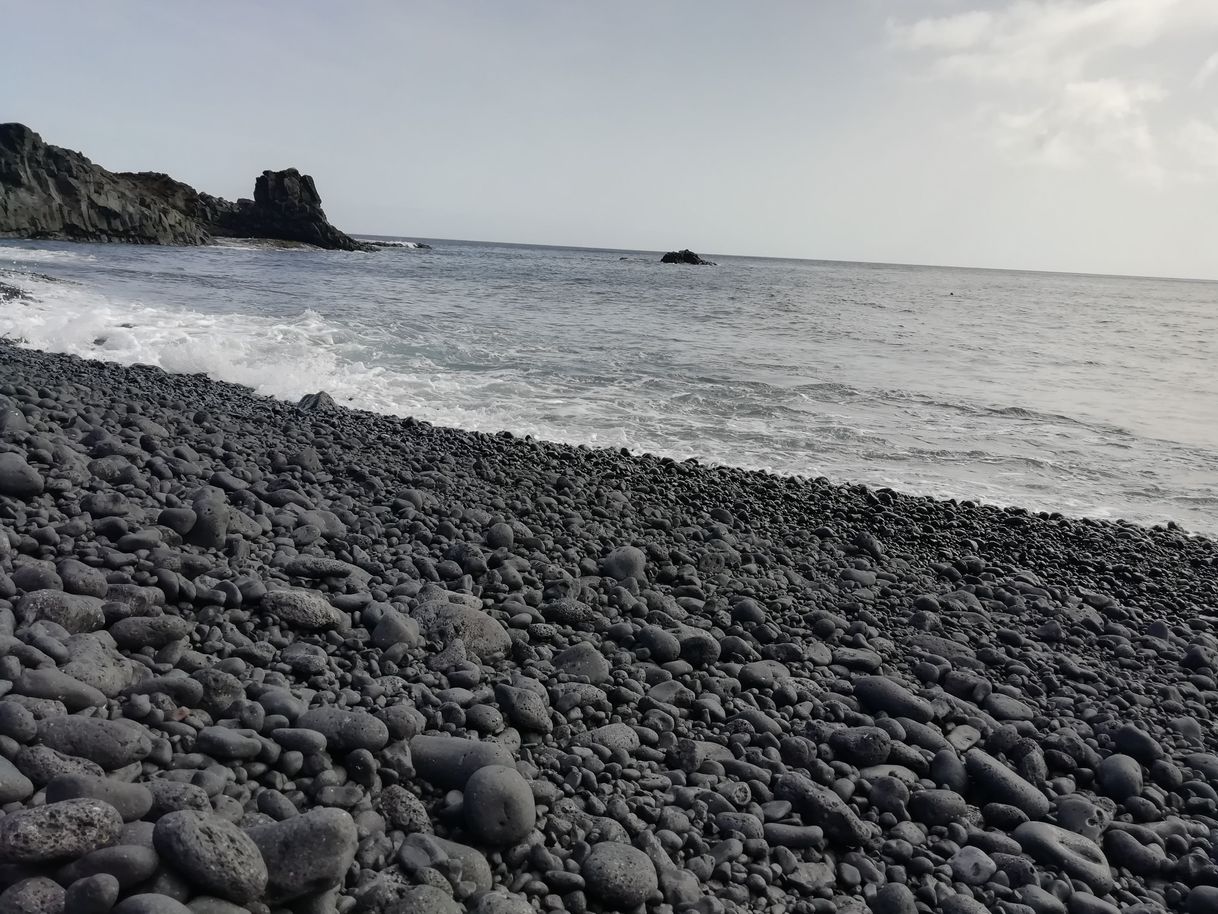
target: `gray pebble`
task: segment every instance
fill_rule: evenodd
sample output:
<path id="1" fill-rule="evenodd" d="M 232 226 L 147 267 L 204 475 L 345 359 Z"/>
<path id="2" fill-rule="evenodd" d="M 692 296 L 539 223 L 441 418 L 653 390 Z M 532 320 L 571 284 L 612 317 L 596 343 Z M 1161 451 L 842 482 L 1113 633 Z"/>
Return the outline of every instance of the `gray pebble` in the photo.
<path id="1" fill-rule="evenodd" d="M 536 807 L 531 787 L 514 767 L 493 765 L 481 768 L 473 774 L 465 785 L 463 806 L 465 826 L 478 842 L 499 846 L 516 844 L 524 839 L 536 826 Z"/>
<path id="2" fill-rule="evenodd" d="M 30 863 L 41 863 L 69 857 L 78 857 L 113 843 L 122 829 L 122 821 L 117 811 L 106 803 L 93 799 L 71 799 L 15 812 L 0 819 L 0 861 Z"/>
<path id="3" fill-rule="evenodd" d="M 268 871 L 258 847 L 250 837 L 235 825 L 216 816 L 206 816 L 189 810 L 166 814 L 157 821 L 154 836 L 154 844 L 158 853 L 196 887 L 204 892 L 239 902 L 246 902 L 261 896 L 267 888 Z"/>
<path id="4" fill-rule="evenodd" d="M 628 845 L 614 842 L 603 842 L 594 846 L 582 865 L 581 870 L 589 894 L 611 907 L 628 909 L 641 905 L 658 886 L 658 878 L 654 864 L 646 854 Z"/>
<path id="5" fill-rule="evenodd" d="M 266 899 L 274 904 L 325 890 L 341 882 L 354 859 L 358 843 L 356 826 L 349 813 L 335 808 L 317 808 L 280 822 L 250 828 L 247 833 L 261 852 L 269 877 Z"/>
<path id="6" fill-rule="evenodd" d="M 76 880 L 67 889 L 65 897 L 65 910 L 74 914 L 107 914 L 117 901 L 121 890 L 118 880 L 112 876 L 103 874 Z"/>
<path id="7" fill-rule="evenodd" d="M 10 886 L 0 894 L 0 911 L 4 914 L 64 914 L 66 902 L 65 891 L 58 883 L 45 877 L 38 876 L 22 880 Z M 76 914 L 72 910 L 66 914 Z"/>

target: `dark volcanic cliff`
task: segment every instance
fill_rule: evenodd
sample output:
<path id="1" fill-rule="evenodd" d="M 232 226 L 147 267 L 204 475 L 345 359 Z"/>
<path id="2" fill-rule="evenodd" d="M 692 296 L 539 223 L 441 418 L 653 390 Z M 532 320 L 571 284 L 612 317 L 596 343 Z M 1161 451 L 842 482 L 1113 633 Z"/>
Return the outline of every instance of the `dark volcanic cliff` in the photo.
<path id="1" fill-rule="evenodd" d="M 207 244 L 213 237 L 264 238 L 306 243 L 329 249 L 362 250 L 369 248 L 329 224 L 312 178 L 293 169 L 265 172 L 256 180 L 254 199 L 232 202 L 197 191 L 188 185 L 160 173 L 113 173 L 95 164 L 80 153 L 50 145 L 23 124 L 0 124 L 0 237 L 22 237 L 146 244 Z"/>

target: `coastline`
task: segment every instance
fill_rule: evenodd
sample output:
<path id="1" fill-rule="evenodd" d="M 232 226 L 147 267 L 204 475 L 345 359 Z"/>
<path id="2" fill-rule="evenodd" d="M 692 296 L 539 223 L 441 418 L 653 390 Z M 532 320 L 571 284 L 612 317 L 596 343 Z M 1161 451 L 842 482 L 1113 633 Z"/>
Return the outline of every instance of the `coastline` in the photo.
<path id="1" fill-rule="evenodd" d="M 1173 529 L 1061 517 L 455 429 L 315 403 L 306 408 L 205 378 L 0 346 L 0 436 L 6 456 L 0 464 L 0 627 L 19 638 L 63 639 L 63 654 L 15 655 L 7 703 L 41 700 L 26 664 L 61 666 L 76 711 L 126 718 L 147 747 L 105 765 L 112 779 L 155 785 L 191 768 L 221 779 L 204 810 L 253 838 L 268 867 L 240 901 L 325 895 L 336 910 L 384 910 L 440 892 L 482 914 L 528 908 L 606 910 L 621 907 L 717 912 L 778 904 L 795 914 L 864 909 L 901 876 L 919 901 L 967 912 L 1007 899 L 1040 898 L 1024 887 L 1175 908 L 1206 893 L 1211 875 L 1188 858 L 1218 806 L 1180 784 L 1218 777 L 1212 706 L 1217 658 L 1218 550 L 1214 541 Z M 1113 827 L 1086 839 L 1105 865 L 1085 871 L 1043 847 L 1082 802 Z M 1151 873 L 1124 839 L 1138 824 L 1191 839 L 1169 844 Z M 965 847 L 1010 869 L 1006 884 L 956 879 Z M 303 888 L 274 865 L 285 846 L 327 877 Z M 1137 790 L 1117 785 L 1100 769 L 1117 756 L 1136 768 Z M 158 839 L 157 848 L 198 896 L 206 885 Z M 96 660 L 71 660 L 81 638 L 109 643 Z M 16 758 L 44 741 L 42 725 L 3 752 Z M 488 790 L 506 825 L 481 814 L 472 792 Z M 891 842 L 912 829 L 923 843 L 902 857 Z M 506 764 L 518 771 L 503 784 L 475 774 Z M 291 754 L 316 737 L 326 747 L 299 764 Z M 11 801 L 37 812 L 33 785 Z M 340 850 L 317 860 L 319 833 Z"/>

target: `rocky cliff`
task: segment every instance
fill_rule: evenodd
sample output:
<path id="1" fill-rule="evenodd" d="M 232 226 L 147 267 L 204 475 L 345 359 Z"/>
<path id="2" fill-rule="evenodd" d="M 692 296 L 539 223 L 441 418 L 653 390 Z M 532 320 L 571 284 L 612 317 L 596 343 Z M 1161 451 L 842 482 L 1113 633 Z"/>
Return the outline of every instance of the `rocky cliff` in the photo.
<path id="1" fill-rule="evenodd" d="M 326 219 L 313 178 L 294 169 L 266 171 L 256 180 L 253 200 L 229 201 L 200 192 L 188 185 L 160 173 L 114 173 L 95 164 L 80 153 L 50 145 L 23 124 L 0 124 L 0 237 L 22 237 L 147 244 L 207 244 L 213 237 L 262 238 L 306 243 L 329 249 L 362 250 L 371 248 L 338 230 Z"/>

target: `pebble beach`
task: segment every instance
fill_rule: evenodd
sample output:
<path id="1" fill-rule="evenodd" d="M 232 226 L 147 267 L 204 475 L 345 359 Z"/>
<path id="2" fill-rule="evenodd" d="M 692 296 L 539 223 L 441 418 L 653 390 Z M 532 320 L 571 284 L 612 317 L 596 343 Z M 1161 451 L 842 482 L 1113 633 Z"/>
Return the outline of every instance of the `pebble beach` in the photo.
<path id="1" fill-rule="evenodd" d="M 206 378 L 30 351 L 1 342 L 0 356 L 0 911 L 79 914 L 462 913 L 820 914 L 1218 912 L 1218 548 L 1177 528 L 1083 519 L 487 433 L 344 409 L 322 394 L 294 404 Z"/>

